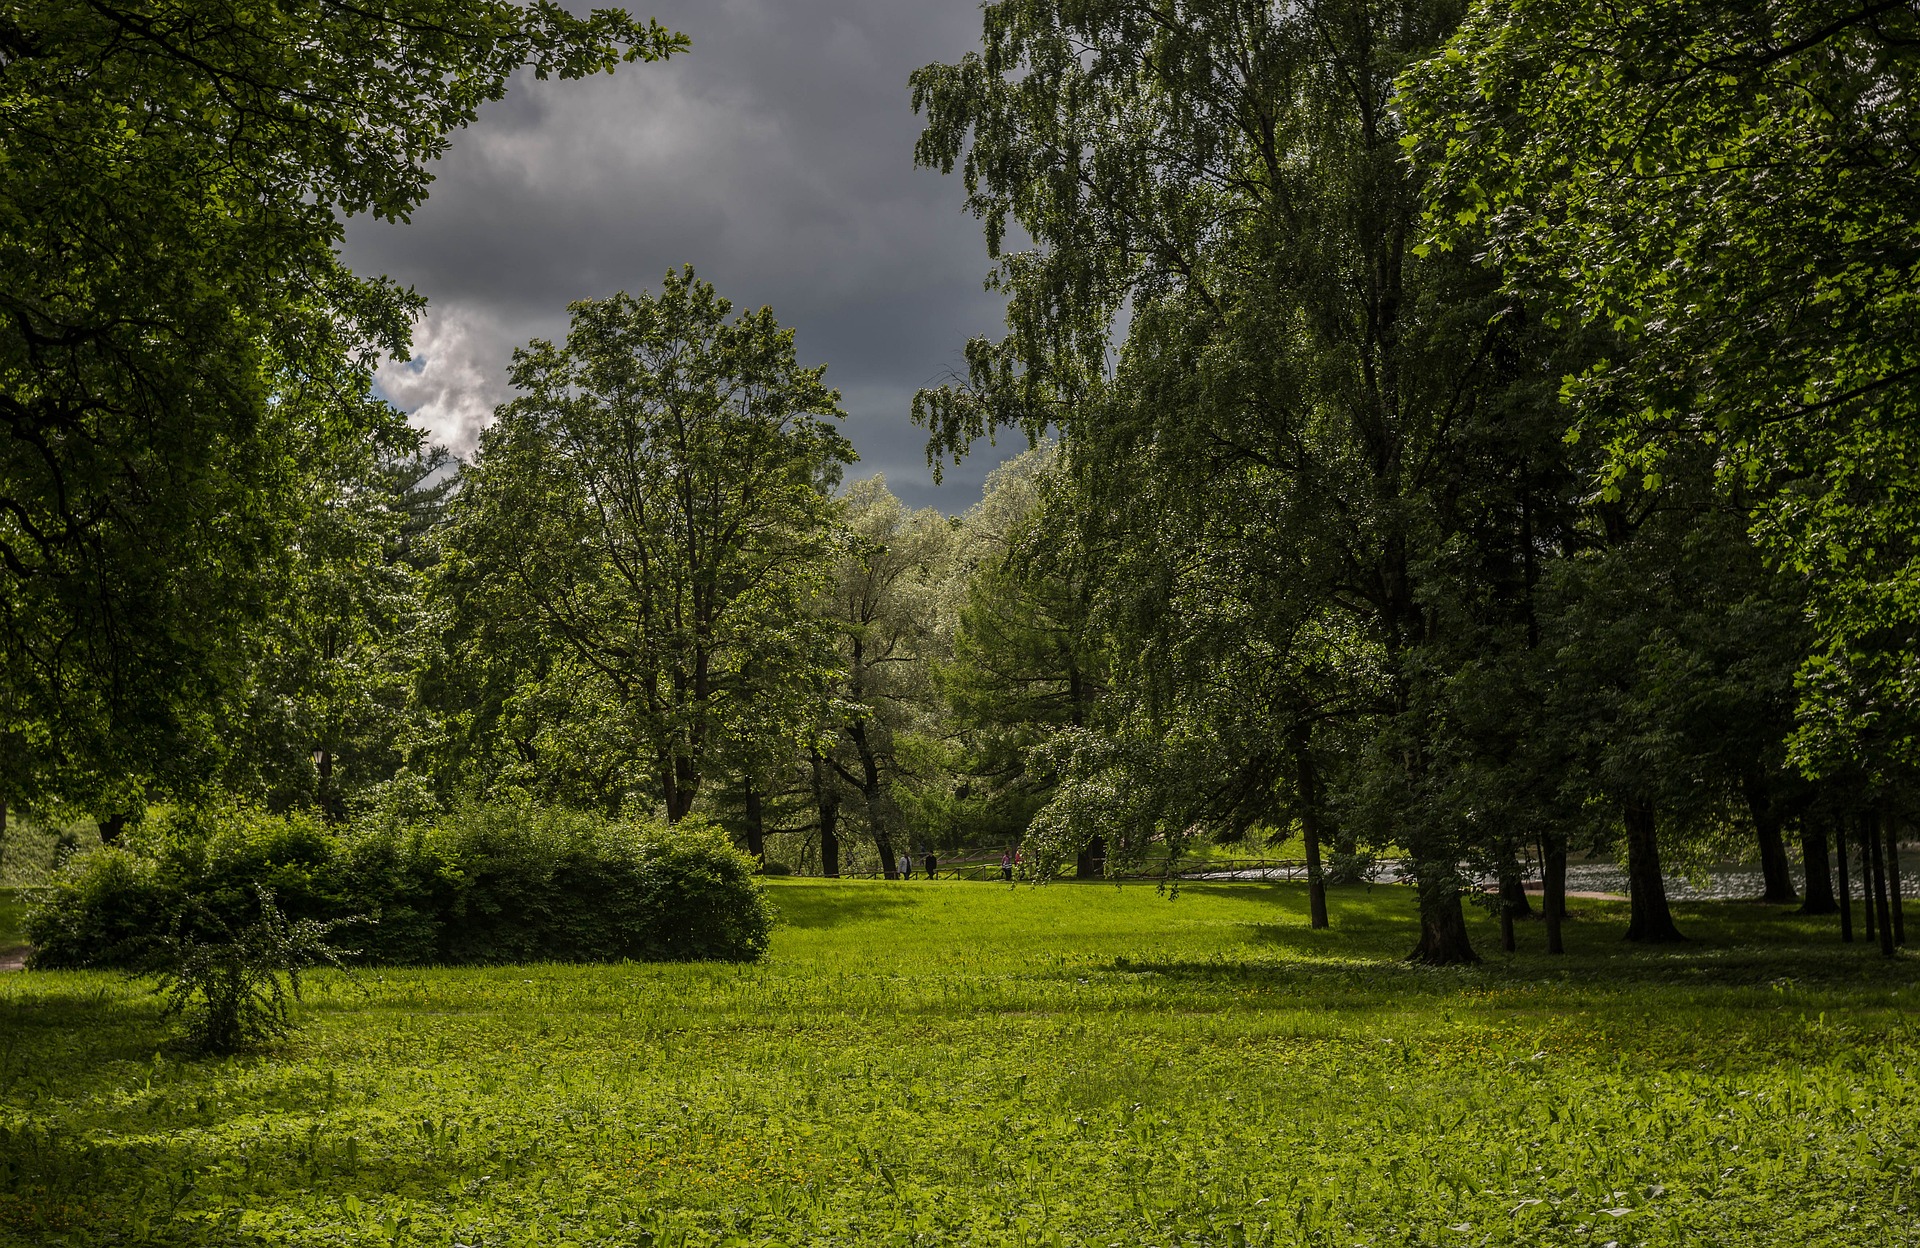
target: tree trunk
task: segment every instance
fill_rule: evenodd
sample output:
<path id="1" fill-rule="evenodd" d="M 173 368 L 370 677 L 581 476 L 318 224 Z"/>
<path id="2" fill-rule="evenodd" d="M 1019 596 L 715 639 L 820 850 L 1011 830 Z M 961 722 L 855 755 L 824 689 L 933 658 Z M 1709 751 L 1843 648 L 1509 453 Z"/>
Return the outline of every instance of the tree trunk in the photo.
<path id="1" fill-rule="evenodd" d="M 1076 855 L 1075 875 L 1077 879 L 1096 879 L 1103 878 L 1107 853 L 1107 847 L 1103 836 L 1096 834 Z"/>
<path id="2" fill-rule="evenodd" d="M 765 862 L 765 849 L 764 816 L 762 798 L 753 778 L 748 776 L 744 784 L 745 826 L 748 853 L 764 866 Z"/>
<path id="3" fill-rule="evenodd" d="M 1874 837 L 1863 817 L 1855 831 L 1858 842 L 1858 867 L 1862 886 L 1861 890 L 1864 936 L 1869 943 L 1877 940 L 1876 918 L 1873 897 L 1873 872 L 1869 845 Z"/>
<path id="4" fill-rule="evenodd" d="M 890 880 L 899 879 L 898 865 L 891 839 L 891 819 L 880 778 L 877 758 L 863 719 L 854 721 L 847 729 L 855 745 L 863 771 L 859 786 L 865 800 L 870 829 L 881 858 L 884 877 Z"/>
<path id="5" fill-rule="evenodd" d="M 1322 834 L 1319 787 L 1317 767 L 1312 756 L 1309 730 L 1304 726 L 1297 726 L 1292 737 L 1309 893 L 1310 929 L 1323 930 L 1330 927 L 1325 876 L 1321 858 L 1321 840 Z"/>
<path id="6" fill-rule="evenodd" d="M 1890 901 L 1893 937 L 1896 945 L 1905 946 L 1904 917 L 1901 890 L 1901 874 L 1898 854 L 1899 848 L 1895 821 L 1888 819 L 1883 821 L 1885 829 L 1885 850 L 1887 862 L 1886 872 Z"/>
<path id="7" fill-rule="evenodd" d="M 1863 816 L 1861 830 L 1863 838 L 1870 848 L 1873 904 L 1878 921 L 1879 941 L 1883 955 L 1890 958 L 1895 955 L 1895 941 L 1887 889 L 1887 876 L 1882 841 L 1877 813 Z"/>
<path id="8" fill-rule="evenodd" d="M 1797 900 L 1783 834 L 1779 805 L 1768 791 L 1764 774 L 1753 770 L 1743 776 L 1742 786 L 1756 831 L 1764 885 L 1761 901 L 1769 903 L 1791 903 Z"/>
<path id="9" fill-rule="evenodd" d="M 1630 896 L 1630 923 L 1625 939 L 1643 943 L 1672 943 L 1686 940 L 1675 924 L 1668 905 L 1659 853 L 1656 813 L 1650 802 L 1636 799 L 1625 803 L 1623 814 L 1627 836 L 1627 868 Z"/>
<path id="10" fill-rule="evenodd" d="M 1801 822 L 1801 844 L 1805 878 L 1804 901 L 1797 912 L 1808 915 L 1835 914 L 1839 908 L 1835 898 L 1826 827 L 1811 815 L 1803 815 Z"/>
<path id="11" fill-rule="evenodd" d="M 1854 937 L 1848 854 L 1848 839 L 1846 833 L 1846 820 L 1844 816 L 1835 820 L 1834 829 L 1837 852 L 1838 885 L 1841 940 L 1845 943 L 1852 943 Z"/>
<path id="12" fill-rule="evenodd" d="M 8 840 L 7 807 L 4 800 L 0 798 L 0 872 L 4 871 L 5 860 Z"/>
<path id="13" fill-rule="evenodd" d="M 1466 925 L 1459 891 L 1451 864 L 1447 863 L 1416 864 L 1416 879 L 1421 921 L 1421 938 L 1408 960 L 1434 966 L 1478 963 L 1481 959 L 1472 948 Z"/>
<path id="14" fill-rule="evenodd" d="M 685 755 L 676 755 L 672 761 L 672 782 L 666 790 L 668 823 L 677 823 L 690 813 L 699 789 L 699 777 L 696 772 L 693 759 Z"/>
<path id="15" fill-rule="evenodd" d="M 1567 915 L 1566 899 L 1567 857 L 1565 844 L 1553 837 L 1543 848 L 1543 911 L 1547 927 L 1548 953 L 1556 955 L 1564 954 L 1563 926 Z"/>
<path id="16" fill-rule="evenodd" d="M 100 840 L 107 845 L 115 844 L 122 834 L 129 817 L 128 813 L 121 812 L 108 815 L 106 819 L 98 821 L 98 829 Z"/>
<path id="17" fill-rule="evenodd" d="M 823 759 L 817 749 L 810 751 L 812 789 L 819 822 L 821 859 L 824 877 L 838 878 L 840 871 L 840 848 L 837 833 L 839 809 L 839 795 L 834 789 Z"/>
<path id="18" fill-rule="evenodd" d="M 1503 910 L 1515 918 L 1534 918 L 1532 908 L 1527 894 L 1522 870 L 1516 856 L 1509 852 L 1502 866 L 1500 881 L 1500 892 Z"/>

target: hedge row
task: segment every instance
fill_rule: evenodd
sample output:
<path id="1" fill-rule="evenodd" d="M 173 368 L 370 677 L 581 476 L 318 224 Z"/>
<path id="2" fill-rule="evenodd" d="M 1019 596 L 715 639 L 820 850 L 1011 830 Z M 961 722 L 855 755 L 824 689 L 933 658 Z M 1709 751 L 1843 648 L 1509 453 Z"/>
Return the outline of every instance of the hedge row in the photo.
<path id="1" fill-rule="evenodd" d="M 754 960 L 766 952 L 772 909 L 748 859 L 711 828 L 620 823 L 576 812 L 498 805 L 470 807 L 428 825 L 355 827 L 336 833 L 309 816 L 232 811 L 165 813 L 116 845 L 77 858 L 53 893 L 27 918 L 35 968 L 136 967 L 156 936 L 178 933 L 215 941 L 258 916 L 258 885 L 266 885 L 288 918 L 365 919 L 340 929 L 335 941 L 362 962 L 388 964 L 476 964 L 529 962 Z"/>

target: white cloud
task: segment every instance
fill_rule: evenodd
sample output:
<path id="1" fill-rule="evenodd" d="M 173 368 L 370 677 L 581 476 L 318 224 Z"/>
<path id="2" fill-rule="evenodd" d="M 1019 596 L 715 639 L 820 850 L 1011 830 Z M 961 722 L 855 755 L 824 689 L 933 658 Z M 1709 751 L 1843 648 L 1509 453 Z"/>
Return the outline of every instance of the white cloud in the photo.
<path id="1" fill-rule="evenodd" d="M 464 456 L 472 451 L 495 406 L 510 395 L 503 368 L 510 353 L 501 347 L 499 329 L 482 325 L 471 313 L 455 306 L 431 308 L 415 329 L 413 360 L 385 362 L 376 372 L 376 383 L 390 400 L 409 413 L 412 423 L 428 432 L 433 440 Z"/>

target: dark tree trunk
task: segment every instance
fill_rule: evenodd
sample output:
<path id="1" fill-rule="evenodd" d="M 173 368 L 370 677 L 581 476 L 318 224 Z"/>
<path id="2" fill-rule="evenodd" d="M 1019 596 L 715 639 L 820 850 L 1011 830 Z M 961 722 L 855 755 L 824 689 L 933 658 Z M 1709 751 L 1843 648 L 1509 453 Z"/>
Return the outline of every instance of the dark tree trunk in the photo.
<path id="1" fill-rule="evenodd" d="M 810 752 L 812 787 L 820 831 L 820 846 L 823 874 L 831 879 L 840 875 L 840 848 L 837 832 L 839 809 L 839 795 L 834 789 L 825 762 L 816 749 Z"/>
<path id="2" fill-rule="evenodd" d="M 1901 874 L 1898 854 L 1899 848 L 1895 822 L 1889 819 L 1884 821 L 1885 833 L 1886 873 L 1890 902 L 1893 936 L 1896 945 L 1905 946 L 1904 917 L 1901 890 Z"/>
<path id="3" fill-rule="evenodd" d="M 871 833 L 881 858 L 884 877 L 890 880 L 899 879 L 898 864 L 891 839 L 891 820 L 879 772 L 877 756 L 866 728 L 866 720 L 856 720 L 847 730 L 855 745 L 862 769 L 858 785 L 864 797 Z"/>
<path id="4" fill-rule="evenodd" d="M 1873 834 L 1863 819 L 1855 829 L 1858 843 L 1858 868 L 1861 881 L 1861 893 L 1864 936 L 1869 943 L 1877 940 L 1876 917 L 1873 898 L 1873 873 L 1870 849 Z"/>
<path id="5" fill-rule="evenodd" d="M 752 777 L 746 777 L 744 785 L 745 826 L 748 853 L 764 866 L 765 860 L 765 835 L 762 797 Z"/>
<path id="6" fill-rule="evenodd" d="M 1421 938 L 1408 960 L 1434 966 L 1469 964 L 1481 961 L 1470 942 L 1460 895 L 1449 863 L 1429 863 L 1416 865 L 1421 927 Z"/>
<path id="7" fill-rule="evenodd" d="M 1854 936 L 1851 892 L 1849 876 L 1848 839 L 1846 832 L 1846 820 L 1844 816 L 1835 820 L 1834 829 L 1837 852 L 1838 887 L 1841 940 L 1845 943 L 1852 943 Z"/>
<path id="8" fill-rule="evenodd" d="M 1502 866 L 1500 881 L 1500 894 L 1504 912 L 1517 919 L 1535 917 L 1526 890 L 1524 877 L 1519 862 L 1510 852 Z"/>
<path id="9" fill-rule="evenodd" d="M 1879 942 L 1883 955 L 1890 958 L 1895 955 L 1895 943 L 1887 887 L 1887 875 L 1878 817 L 1874 813 L 1863 816 L 1861 830 L 1863 839 L 1870 848 L 1873 906 L 1878 920 Z"/>
<path id="10" fill-rule="evenodd" d="M 1103 836 L 1096 834 L 1085 847 L 1080 850 L 1076 856 L 1075 876 L 1079 879 L 1096 879 L 1103 878 L 1107 853 L 1107 847 Z"/>
<path id="11" fill-rule="evenodd" d="M 1832 872 L 1829 857 L 1830 848 L 1825 826 L 1813 815 L 1804 815 L 1801 820 L 1801 844 L 1805 878 L 1804 901 L 1797 912 L 1808 915 L 1823 915 L 1837 913 L 1839 906 L 1835 899 Z"/>
<path id="12" fill-rule="evenodd" d="M 1515 924 L 1517 917 L 1531 917 L 1531 908 L 1527 899 L 1524 882 L 1517 857 L 1509 848 L 1501 862 L 1498 887 L 1498 908 L 1503 952 L 1512 953 L 1517 951 Z"/>
<path id="13" fill-rule="evenodd" d="M 1651 803 L 1643 799 L 1626 802 L 1623 813 L 1627 836 L 1627 870 L 1630 894 L 1630 923 L 1625 939 L 1643 943 L 1672 943 L 1686 940 L 1673 921 L 1665 890 L 1659 850 L 1656 812 Z"/>
<path id="14" fill-rule="evenodd" d="M 1323 930 L 1330 926 L 1326 892 L 1326 881 L 1321 856 L 1322 827 L 1317 767 L 1312 756 L 1309 730 L 1303 725 L 1293 731 L 1292 738 L 1309 894 L 1310 929 Z"/>
<path id="15" fill-rule="evenodd" d="M 0 870 L 4 869 L 8 839 L 7 834 L 8 827 L 7 822 L 7 807 L 4 800 L 0 800 Z"/>
<path id="16" fill-rule="evenodd" d="M 1556 955 L 1565 954 L 1563 927 L 1567 914 L 1566 899 L 1567 857 L 1565 844 L 1555 838 L 1543 847 L 1543 909 L 1548 935 L 1548 953 Z"/>
<path id="17" fill-rule="evenodd" d="M 1764 884 L 1761 901 L 1771 903 L 1791 903 L 1797 900 L 1783 834 L 1783 824 L 1778 803 L 1768 791 L 1765 776 L 1754 770 L 1743 777 L 1743 789 L 1756 832 Z"/>
<path id="18" fill-rule="evenodd" d="M 127 812 L 111 813 L 106 819 L 98 821 L 99 836 L 103 844 L 110 845 L 115 844 L 123 833 L 129 817 Z"/>

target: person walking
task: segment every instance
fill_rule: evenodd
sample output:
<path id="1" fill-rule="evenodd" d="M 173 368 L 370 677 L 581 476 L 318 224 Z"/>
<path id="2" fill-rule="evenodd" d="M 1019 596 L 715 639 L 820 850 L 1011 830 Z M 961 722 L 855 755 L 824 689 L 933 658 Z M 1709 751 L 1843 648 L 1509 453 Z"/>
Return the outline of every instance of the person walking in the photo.
<path id="1" fill-rule="evenodd" d="M 1001 868 L 1003 880 L 1011 884 L 1013 880 L 1013 857 L 1010 851 L 1003 850 L 1001 861 Z"/>
<path id="2" fill-rule="evenodd" d="M 901 879 L 909 881 L 912 877 L 912 861 L 909 853 L 901 853 L 898 858 L 898 872 Z"/>
<path id="3" fill-rule="evenodd" d="M 937 865 L 937 855 L 930 850 L 925 856 L 925 878 L 932 880 L 935 876 Z"/>

